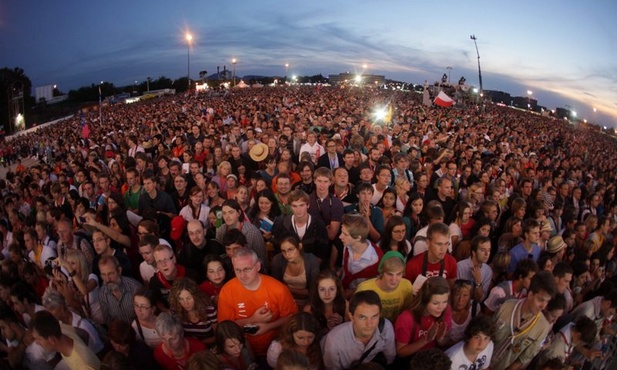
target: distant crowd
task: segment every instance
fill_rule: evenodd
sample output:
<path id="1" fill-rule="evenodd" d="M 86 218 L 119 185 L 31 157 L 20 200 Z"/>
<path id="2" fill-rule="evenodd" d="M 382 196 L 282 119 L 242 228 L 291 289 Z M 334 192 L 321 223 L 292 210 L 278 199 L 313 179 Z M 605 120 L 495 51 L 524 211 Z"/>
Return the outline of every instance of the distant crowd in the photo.
<path id="1" fill-rule="evenodd" d="M 0 143 L 1 164 L 14 167 L 0 183 L 0 369 L 235 369 L 381 369 L 490 370 L 608 368 L 616 346 L 614 321 L 617 308 L 617 188 L 617 146 L 611 137 L 567 122 L 491 104 L 446 108 L 424 106 L 417 93 L 350 87 L 280 87 L 231 90 L 223 95 L 193 92 L 93 111 Z M 380 109 L 389 112 L 384 119 L 373 114 Z"/>

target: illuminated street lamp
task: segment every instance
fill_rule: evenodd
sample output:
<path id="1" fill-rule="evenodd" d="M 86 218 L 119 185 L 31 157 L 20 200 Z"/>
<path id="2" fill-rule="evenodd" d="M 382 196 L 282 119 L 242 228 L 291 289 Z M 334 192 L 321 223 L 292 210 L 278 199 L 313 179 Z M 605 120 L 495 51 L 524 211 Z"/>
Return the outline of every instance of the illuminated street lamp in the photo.
<path id="1" fill-rule="evenodd" d="M 233 71 L 233 86 L 235 86 L 235 77 L 236 69 L 237 59 L 235 58 L 232 59 Z"/>
<path id="2" fill-rule="evenodd" d="M 531 90 L 527 90 L 528 100 L 528 108 L 531 109 L 531 105 L 530 103 L 531 97 L 533 93 Z"/>
<path id="3" fill-rule="evenodd" d="M 593 111 L 594 113 L 597 112 L 597 108 L 595 107 L 593 107 Z"/>
<path id="4" fill-rule="evenodd" d="M 187 71 L 188 89 L 190 90 L 191 85 L 190 76 L 190 48 L 193 37 L 190 33 L 187 33 L 185 37 L 187 42 Z"/>

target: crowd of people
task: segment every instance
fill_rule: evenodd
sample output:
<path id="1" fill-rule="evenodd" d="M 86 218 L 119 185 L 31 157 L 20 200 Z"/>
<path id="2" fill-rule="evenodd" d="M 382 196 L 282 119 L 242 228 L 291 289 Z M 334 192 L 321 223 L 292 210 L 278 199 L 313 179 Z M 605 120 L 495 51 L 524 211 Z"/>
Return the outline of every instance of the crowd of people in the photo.
<path id="1" fill-rule="evenodd" d="M 491 104 L 446 108 L 421 105 L 421 95 L 409 92 L 350 87 L 290 87 L 233 90 L 225 94 L 187 93 L 82 113 L 73 118 L 0 143 L 5 165 L 16 165 L 0 183 L 0 367 L 10 369 L 437 369 L 579 369 L 586 363 L 605 361 L 615 337 L 613 322 L 617 307 L 617 255 L 616 147 L 612 138 L 568 122 Z M 378 120 L 372 112 L 386 108 L 390 114 Z M 38 161 L 27 167 L 21 161 Z"/>

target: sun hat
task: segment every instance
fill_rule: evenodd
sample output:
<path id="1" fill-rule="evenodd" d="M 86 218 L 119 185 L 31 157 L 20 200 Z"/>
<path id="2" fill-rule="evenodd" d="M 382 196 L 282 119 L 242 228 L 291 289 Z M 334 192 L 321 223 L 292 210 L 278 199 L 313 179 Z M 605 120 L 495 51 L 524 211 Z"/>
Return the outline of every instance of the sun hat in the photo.
<path id="1" fill-rule="evenodd" d="M 249 152 L 249 155 L 254 161 L 259 162 L 263 161 L 268 155 L 269 153 L 269 149 L 267 145 L 263 143 L 259 143 L 255 145 L 254 145 Z"/>

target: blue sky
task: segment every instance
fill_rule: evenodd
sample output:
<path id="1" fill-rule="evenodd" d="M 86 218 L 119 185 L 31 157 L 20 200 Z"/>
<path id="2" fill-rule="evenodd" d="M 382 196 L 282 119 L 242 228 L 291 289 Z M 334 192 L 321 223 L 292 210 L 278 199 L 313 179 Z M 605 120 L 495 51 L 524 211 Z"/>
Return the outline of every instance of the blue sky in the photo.
<path id="1" fill-rule="evenodd" d="M 191 49 L 191 77 L 196 78 L 199 71 L 216 72 L 216 65 L 231 68 L 231 58 L 238 58 L 237 74 L 285 75 L 285 63 L 290 63 L 289 74 L 327 74 L 361 70 L 366 63 L 367 72 L 414 83 L 437 81 L 450 65 L 453 82 L 464 75 L 470 84 L 478 84 L 476 52 L 470 34 L 477 35 L 485 89 L 501 90 L 523 97 L 529 89 L 541 105 L 551 108 L 569 105 L 583 118 L 609 126 L 617 126 L 617 32 L 614 26 L 617 2 L 609 0 L 587 2 L 554 0 L 507 2 L 483 1 L 446 1 L 438 2 L 409 0 L 353 1 L 344 0 L 299 2 L 268 0 L 214 2 L 199 0 L 104 1 L 96 2 L 73 0 L 49 1 L 19 0 L 0 0 L 0 67 L 22 67 L 35 85 L 57 84 L 63 91 L 103 80 L 122 85 L 164 75 L 171 78 L 185 77 L 187 68 L 187 45 L 183 35 L 189 30 L 194 37 Z"/>

